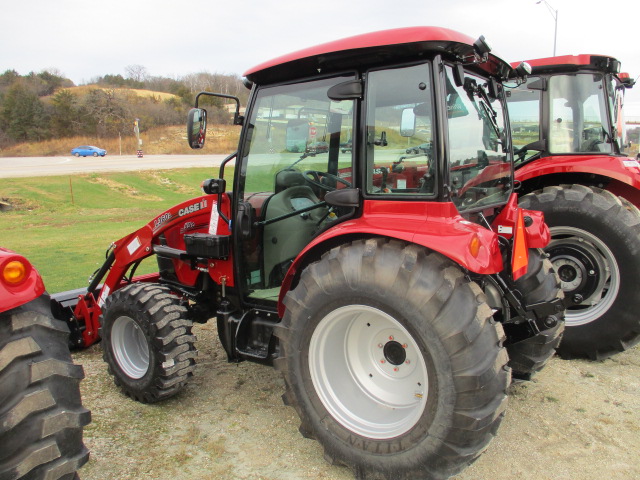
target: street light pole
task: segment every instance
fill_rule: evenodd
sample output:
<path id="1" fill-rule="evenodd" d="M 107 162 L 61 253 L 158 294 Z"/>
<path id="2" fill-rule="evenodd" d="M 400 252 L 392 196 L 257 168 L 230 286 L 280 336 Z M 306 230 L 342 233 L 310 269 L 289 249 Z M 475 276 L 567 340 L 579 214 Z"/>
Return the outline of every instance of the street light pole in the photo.
<path id="1" fill-rule="evenodd" d="M 546 0 L 539 0 L 535 3 L 538 4 L 544 3 L 554 19 L 555 24 L 554 37 L 554 43 L 553 56 L 556 56 L 557 35 L 558 19 L 558 10 L 553 8 Z"/>

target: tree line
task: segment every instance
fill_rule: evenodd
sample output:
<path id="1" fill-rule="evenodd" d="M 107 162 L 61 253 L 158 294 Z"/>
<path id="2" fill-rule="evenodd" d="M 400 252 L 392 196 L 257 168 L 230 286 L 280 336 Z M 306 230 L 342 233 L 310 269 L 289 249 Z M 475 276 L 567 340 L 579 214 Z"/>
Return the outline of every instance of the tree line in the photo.
<path id="1" fill-rule="evenodd" d="M 166 125 L 183 124 L 186 119 L 186 113 L 193 103 L 195 94 L 205 90 L 238 96 L 245 105 L 249 93 L 238 75 L 213 74 L 205 72 L 190 74 L 177 78 L 150 76 L 143 66 L 133 65 L 125 68 L 126 76 L 109 74 L 92 79 L 83 89 L 73 89 L 74 83 L 54 69 L 20 76 L 15 70 L 8 70 L 0 75 L 0 149 L 16 143 L 77 136 L 87 136 L 99 138 L 116 137 L 120 134 L 131 134 L 134 119 L 138 118 L 143 129 Z M 222 100 L 208 97 L 203 102 L 208 111 L 210 122 L 225 124 L 231 122 L 231 117 Z M 160 94 L 138 95 L 132 89 L 151 90 Z M 172 94 L 167 96 L 159 93 Z"/>

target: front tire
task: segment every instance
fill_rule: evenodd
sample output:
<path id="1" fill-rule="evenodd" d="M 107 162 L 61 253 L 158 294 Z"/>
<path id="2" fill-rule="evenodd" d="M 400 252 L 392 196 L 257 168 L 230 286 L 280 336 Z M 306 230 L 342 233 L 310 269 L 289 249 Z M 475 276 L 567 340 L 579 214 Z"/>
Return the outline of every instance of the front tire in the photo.
<path id="1" fill-rule="evenodd" d="M 153 403 L 170 397 L 180 392 L 193 375 L 197 353 L 194 345 L 195 336 L 191 334 L 192 321 L 187 318 L 187 310 L 176 296 L 166 287 L 155 284 L 138 283 L 127 286 L 115 292 L 106 299 L 101 320 L 101 336 L 103 343 L 103 358 L 108 365 L 109 374 L 113 375 L 115 384 L 135 400 L 145 403 Z"/>
<path id="2" fill-rule="evenodd" d="M 549 186 L 523 197 L 520 203 L 521 207 L 544 212 L 546 222 L 550 228 L 552 239 L 546 250 L 560 277 L 565 296 L 575 299 L 576 303 L 568 308 L 565 315 L 566 327 L 558 352 L 564 358 L 585 357 L 601 359 L 625 350 L 640 342 L 640 291 L 637 287 L 637 278 L 640 271 L 640 215 L 636 209 L 627 208 L 623 201 L 609 192 L 598 188 L 579 185 Z"/>
<path id="3" fill-rule="evenodd" d="M 335 248 L 302 272 L 299 284 L 285 297 L 286 313 L 275 333 L 280 338 L 281 354 L 275 366 L 283 372 L 287 387 L 284 400 L 295 408 L 302 421 L 300 429 L 303 435 L 317 439 L 324 446 L 326 459 L 351 467 L 358 478 L 396 480 L 422 478 L 435 479 L 446 478 L 458 472 L 477 458 L 495 434 L 503 416 L 510 377 L 502 327 L 493 321 L 491 312 L 479 287 L 466 279 L 458 266 L 439 254 L 425 252 L 422 247 L 377 238 Z"/>
<path id="4" fill-rule="evenodd" d="M 84 376 L 82 367 L 73 363 L 67 344 L 69 331 L 65 323 L 54 319 L 43 309 L 31 310 L 26 307 L 20 307 L 0 316 L 0 477 L 4 480 L 25 479 L 75 479 L 76 471 L 89 459 L 89 452 L 82 442 L 83 427 L 90 422 L 90 412 L 82 406 L 79 383 Z"/>

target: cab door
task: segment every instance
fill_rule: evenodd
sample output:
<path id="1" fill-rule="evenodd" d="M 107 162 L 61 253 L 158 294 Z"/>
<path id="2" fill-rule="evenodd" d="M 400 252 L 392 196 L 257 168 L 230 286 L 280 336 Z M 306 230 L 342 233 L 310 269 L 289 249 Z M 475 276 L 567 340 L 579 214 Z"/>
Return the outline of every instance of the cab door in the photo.
<path id="1" fill-rule="evenodd" d="M 355 78 L 354 74 L 281 85 L 259 87 L 255 95 L 247 122 L 247 132 L 243 142 L 239 167 L 241 172 L 234 194 L 239 195 L 238 221 L 234 229 L 238 234 L 239 284 L 245 301 L 252 304 L 276 304 L 283 278 L 294 259 L 319 231 L 330 227 L 349 211 L 332 207 L 323 200 L 326 193 L 341 188 L 349 188 L 353 183 L 353 152 L 351 142 L 354 131 L 354 100 L 332 101 L 328 95 L 329 88 Z"/>

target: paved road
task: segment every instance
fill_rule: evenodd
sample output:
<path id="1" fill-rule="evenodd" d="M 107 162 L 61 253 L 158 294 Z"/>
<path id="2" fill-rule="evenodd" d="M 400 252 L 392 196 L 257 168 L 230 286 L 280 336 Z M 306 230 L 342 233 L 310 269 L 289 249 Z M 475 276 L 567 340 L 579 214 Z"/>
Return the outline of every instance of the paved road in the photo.
<path id="1" fill-rule="evenodd" d="M 210 167 L 219 166 L 225 155 L 146 155 L 142 158 L 138 158 L 134 155 L 109 156 L 101 157 L 0 157 L 0 178 L 6 178 L 67 175 L 79 173 L 128 171 L 143 170 L 166 169 L 194 167 Z"/>

